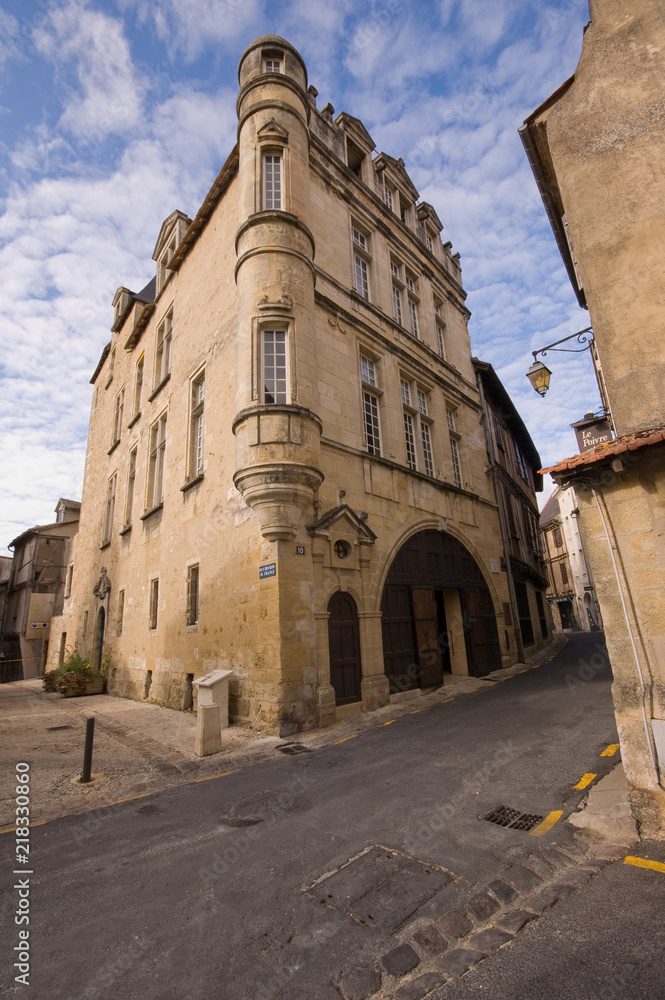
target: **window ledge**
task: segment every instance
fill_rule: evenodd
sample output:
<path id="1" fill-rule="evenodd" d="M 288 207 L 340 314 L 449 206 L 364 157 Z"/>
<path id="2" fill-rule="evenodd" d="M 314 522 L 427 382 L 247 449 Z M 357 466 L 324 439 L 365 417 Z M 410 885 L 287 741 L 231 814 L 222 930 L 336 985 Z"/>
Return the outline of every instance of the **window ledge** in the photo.
<path id="1" fill-rule="evenodd" d="M 109 540 L 103 542 L 100 546 L 100 550 L 103 550 L 109 547 L 111 543 L 111 542 L 110 538 Z"/>
<path id="2" fill-rule="evenodd" d="M 123 526 L 119 533 L 121 537 L 131 532 L 132 528 L 132 524 L 131 523 Z"/>
<path id="3" fill-rule="evenodd" d="M 120 443 L 120 438 L 113 443 L 107 453 L 109 455 L 111 455 Z"/>
<path id="4" fill-rule="evenodd" d="M 169 372 L 162 380 L 157 387 L 156 387 L 148 398 L 148 401 L 151 402 L 154 400 L 161 390 L 171 378 L 171 373 Z"/>
<path id="5" fill-rule="evenodd" d="M 204 473 L 203 472 L 190 479 L 186 481 L 184 485 L 180 487 L 181 492 L 185 493 L 191 488 L 203 481 L 204 477 Z"/>
<path id="6" fill-rule="evenodd" d="M 128 430 L 132 428 L 140 418 L 141 416 L 141 411 L 138 411 L 132 419 L 127 426 Z"/>
<path id="7" fill-rule="evenodd" d="M 198 622 L 197 622 L 190 625 L 186 625 L 186 632 L 189 633 L 194 633 L 198 631 Z"/>
<path id="8" fill-rule="evenodd" d="M 383 396 L 383 390 L 376 386 L 366 382 L 361 378 L 361 383 L 362 389 L 379 396 Z"/>
<path id="9" fill-rule="evenodd" d="M 145 521 L 163 508 L 163 501 L 154 506 L 150 509 L 146 511 L 140 516 L 140 520 Z"/>

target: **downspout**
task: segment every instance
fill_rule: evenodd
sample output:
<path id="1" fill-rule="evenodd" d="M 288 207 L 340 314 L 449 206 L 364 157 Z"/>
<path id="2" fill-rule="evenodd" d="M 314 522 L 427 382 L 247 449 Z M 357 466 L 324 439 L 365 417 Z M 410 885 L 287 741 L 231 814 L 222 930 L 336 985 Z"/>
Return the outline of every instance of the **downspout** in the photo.
<path id="1" fill-rule="evenodd" d="M 641 693 L 641 706 L 645 735 L 653 768 L 655 782 L 658 787 L 663 788 L 662 784 L 652 737 L 648 722 L 646 707 L 646 691 L 642 669 L 629 617 L 618 567 L 606 520 L 595 488 L 590 487 L 601 519 L 613 566 L 624 616 L 637 669 Z M 615 537 L 615 543 L 618 552 L 618 545 Z"/>
<path id="2" fill-rule="evenodd" d="M 486 441 L 486 447 L 492 473 L 492 479 L 498 511 L 500 530 L 506 566 L 506 572 L 513 619 L 513 626 L 519 662 L 524 662 L 524 655 L 519 618 L 516 614 L 517 606 L 512 570 L 507 540 L 508 536 L 502 504 L 497 485 L 496 463 L 493 443 L 489 427 L 488 411 L 480 372 L 476 373 L 484 420 L 484 426 Z"/>

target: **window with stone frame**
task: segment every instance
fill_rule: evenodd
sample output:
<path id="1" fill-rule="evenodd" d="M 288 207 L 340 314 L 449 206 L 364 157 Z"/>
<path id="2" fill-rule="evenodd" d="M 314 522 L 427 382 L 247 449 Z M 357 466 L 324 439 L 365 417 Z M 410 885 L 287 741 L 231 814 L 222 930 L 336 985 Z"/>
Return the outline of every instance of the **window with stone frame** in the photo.
<path id="1" fill-rule="evenodd" d="M 170 309 L 158 327 L 156 341 L 155 365 L 154 378 L 154 385 L 156 389 L 162 384 L 170 373 L 171 367 L 172 325 L 172 311 Z"/>
<path id="2" fill-rule="evenodd" d="M 135 445 L 129 452 L 127 486 L 125 502 L 124 526 L 128 526 L 132 524 L 134 496 L 135 496 L 136 470 L 138 445 Z"/>
<path id="3" fill-rule="evenodd" d="M 187 626 L 191 626 L 197 624 L 199 619 L 199 564 L 188 566 L 187 573 L 187 593 L 186 598 L 187 602 L 186 619 Z"/>
<path id="4" fill-rule="evenodd" d="M 117 481 L 117 472 L 116 472 L 108 479 L 107 486 L 106 497 L 104 507 L 102 535 L 102 545 L 106 545 L 110 543 L 112 535 L 112 528 L 113 524 L 116 495 Z"/>
<path id="5" fill-rule="evenodd" d="M 66 599 L 70 597 L 71 595 L 73 576 L 74 564 L 72 563 L 68 565 L 66 573 L 66 579 L 64 593 L 64 598 Z"/>
<path id="6" fill-rule="evenodd" d="M 461 437 L 457 431 L 455 413 L 450 407 L 446 407 L 446 414 L 449 433 L 452 463 L 453 477 L 456 486 L 462 488 L 462 479 L 459 446 L 458 442 Z"/>
<path id="7" fill-rule="evenodd" d="M 265 53 L 263 57 L 263 71 L 266 73 L 283 73 L 283 55 L 280 53 Z"/>
<path id="8" fill-rule="evenodd" d="M 376 365 L 374 360 L 365 355 L 360 354 L 360 372 L 362 391 L 363 434 L 365 448 L 370 455 L 381 455 L 381 439 L 379 414 L 380 408 Z"/>
<path id="9" fill-rule="evenodd" d="M 114 408 L 111 441 L 111 447 L 115 446 L 121 440 L 125 390 L 124 387 L 116 394 L 114 401 Z"/>
<path id="10" fill-rule="evenodd" d="M 357 294 L 366 300 L 370 299 L 371 260 L 371 241 L 368 233 L 352 222 L 352 241 L 353 275 L 354 287 Z"/>
<path id="11" fill-rule="evenodd" d="M 283 159 L 280 153 L 267 153 L 262 156 L 263 170 L 263 210 L 281 210 L 283 206 Z"/>
<path id="12" fill-rule="evenodd" d="M 159 608 L 159 578 L 155 578 L 150 581 L 149 623 L 149 629 L 153 631 L 157 629 Z"/>
<path id="13" fill-rule="evenodd" d="M 143 386 L 144 368 L 145 356 L 143 353 L 138 360 L 135 367 L 134 393 L 133 400 L 133 406 L 132 419 L 137 418 L 141 412 L 141 406 Z"/>
<path id="14" fill-rule="evenodd" d="M 204 459 L 204 407 L 205 385 L 205 374 L 203 370 L 191 380 L 190 387 L 189 458 L 187 474 L 187 478 L 191 479 L 203 473 Z"/>
<path id="15" fill-rule="evenodd" d="M 147 492 L 146 510 L 149 511 L 163 502 L 163 487 L 165 460 L 167 413 L 163 413 L 152 425 L 150 429 L 149 446 L 149 458 Z"/>
<path id="16" fill-rule="evenodd" d="M 118 598 L 116 616 L 116 635 L 121 637 L 123 629 L 124 619 L 125 591 L 126 590 L 122 589 L 118 591 Z"/>

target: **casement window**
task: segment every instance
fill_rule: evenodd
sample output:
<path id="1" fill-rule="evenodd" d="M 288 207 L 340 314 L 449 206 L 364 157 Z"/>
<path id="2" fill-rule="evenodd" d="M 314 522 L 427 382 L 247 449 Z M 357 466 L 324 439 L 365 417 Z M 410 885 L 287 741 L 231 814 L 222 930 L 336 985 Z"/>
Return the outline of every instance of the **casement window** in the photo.
<path id="1" fill-rule="evenodd" d="M 283 53 L 278 51 L 265 53 L 263 55 L 263 71 L 266 73 L 283 73 Z"/>
<path id="2" fill-rule="evenodd" d="M 427 476 L 434 477 L 434 468 L 432 451 L 431 436 L 429 424 L 421 421 L 421 437 L 423 452 L 424 471 Z"/>
<path id="3" fill-rule="evenodd" d="M 170 310 L 158 328 L 156 345 L 155 366 L 154 383 L 156 388 L 160 386 L 170 372 L 171 364 L 172 322 L 172 310 Z"/>
<path id="4" fill-rule="evenodd" d="M 451 456 L 452 460 L 453 478 L 456 485 L 461 489 L 462 483 L 461 467 L 458 442 L 459 436 L 456 430 L 455 415 L 453 410 L 446 408 L 446 414 L 450 438 Z"/>
<path id="5" fill-rule="evenodd" d="M 437 348 L 439 354 L 441 358 L 445 359 L 446 355 L 445 346 L 444 332 L 443 328 L 441 324 L 437 323 L 436 326 Z"/>
<path id="6" fill-rule="evenodd" d="M 138 445 L 135 445 L 129 454 L 128 474 L 124 520 L 124 525 L 129 526 L 132 522 L 133 507 L 135 490 L 137 454 Z"/>
<path id="7" fill-rule="evenodd" d="M 404 424 L 406 452 L 406 457 L 407 465 L 413 470 L 417 470 L 415 439 L 413 417 L 410 413 L 404 412 L 403 416 Z"/>
<path id="8" fill-rule="evenodd" d="M 188 478 L 193 478 L 203 472 L 204 411 L 205 379 L 205 373 L 202 372 L 192 380 L 190 394 L 190 423 L 189 446 L 189 459 Z"/>
<path id="9" fill-rule="evenodd" d="M 115 473 L 108 479 L 103 521 L 102 542 L 103 546 L 111 542 L 112 530 L 116 495 L 117 479 L 117 473 Z"/>
<path id="10" fill-rule="evenodd" d="M 155 577 L 150 583 L 149 623 L 149 630 L 156 630 L 158 622 L 159 590 L 159 579 Z"/>
<path id="11" fill-rule="evenodd" d="M 370 300 L 370 270 L 371 258 L 369 237 L 355 226 L 352 226 L 353 263 L 354 279 L 354 286 L 356 293 L 366 300 Z"/>
<path id="12" fill-rule="evenodd" d="M 384 201 L 387 207 L 392 211 L 394 211 L 394 205 L 393 190 L 386 184 L 384 187 Z"/>
<path id="13" fill-rule="evenodd" d="M 267 154 L 263 156 L 263 210 L 282 210 L 282 157 L 278 154 Z"/>
<path id="14" fill-rule="evenodd" d="M 425 242 L 428 250 L 431 254 L 433 251 L 433 241 L 432 236 L 429 231 L 425 230 Z"/>
<path id="15" fill-rule="evenodd" d="M 134 389 L 133 408 L 132 418 L 136 418 L 140 415 L 143 384 L 144 364 L 145 356 L 141 355 L 136 364 Z"/>
<path id="16" fill-rule="evenodd" d="M 362 399 L 364 443 L 368 453 L 374 455 L 381 455 L 380 440 L 379 407 L 379 398 L 377 393 L 369 391 L 365 387 L 377 389 L 377 374 L 375 362 L 371 359 L 364 355 L 360 355 L 360 372 L 361 382 L 363 386 Z"/>
<path id="17" fill-rule="evenodd" d="M 406 406 L 411 406 L 411 396 L 410 385 L 406 380 L 402 379 L 400 381 L 400 388 L 402 401 Z"/>
<path id="18" fill-rule="evenodd" d="M 528 464 L 518 445 L 515 443 L 514 448 L 519 475 L 525 482 L 530 483 L 530 472 Z"/>
<path id="19" fill-rule="evenodd" d="M 116 444 L 121 440 L 123 411 L 124 407 L 124 387 L 115 395 L 112 431 L 111 446 Z"/>
<path id="20" fill-rule="evenodd" d="M 402 307 L 401 290 L 397 285 L 393 284 L 392 286 L 393 314 L 395 321 L 402 326 Z"/>
<path id="21" fill-rule="evenodd" d="M 561 530 L 559 527 L 555 527 L 552 532 L 552 537 L 553 543 L 556 548 L 561 548 L 563 543 Z"/>
<path id="22" fill-rule="evenodd" d="M 186 598 L 187 602 L 186 619 L 186 625 L 191 626 L 197 624 L 199 617 L 199 564 L 188 567 L 187 574 L 187 593 Z"/>
<path id="23" fill-rule="evenodd" d="M 428 415 L 428 398 L 427 394 L 418 388 L 417 391 L 418 405 L 418 409 L 420 413 L 426 416 Z"/>
<path id="24" fill-rule="evenodd" d="M 69 598 L 71 595 L 73 576 L 74 563 L 72 563 L 67 567 L 66 578 L 64 593 L 64 598 Z"/>
<path id="25" fill-rule="evenodd" d="M 567 573 L 567 568 L 564 562 L 560 562 L 560 569 L 563 586 L 567 586 L 569 582 L 568 571 Z"/>
<path id="26" fill-rule="evenodd" d="M 123 589 L 118 592 L 118 599 L 116 619 L 116 636 L 121 636 L 123 629 L 125 594 L 125 590 Z"/>
<path id="27" fill-rule="evenodd" d="M 160 504 L 163 498 L 163 483 L 165 459 L 167 414 L 163 414 L 150 428 L 149 457 L 147 503 L 148 511 Z"/>
<path id="28" fill-rule="evenodd" d="M 409 297 L 408 302 L 410 331 L 412 336 L 417 339 L 418 337 L 418 325 L 417 306 L 414 300 Z"/>
<path id="29" fill-rule="evenodd" d="M 286 404 L 289 398 L 288 383 L 287 330 L 263 330 L 261 334 L 261 369 L 262 403 Z"/>

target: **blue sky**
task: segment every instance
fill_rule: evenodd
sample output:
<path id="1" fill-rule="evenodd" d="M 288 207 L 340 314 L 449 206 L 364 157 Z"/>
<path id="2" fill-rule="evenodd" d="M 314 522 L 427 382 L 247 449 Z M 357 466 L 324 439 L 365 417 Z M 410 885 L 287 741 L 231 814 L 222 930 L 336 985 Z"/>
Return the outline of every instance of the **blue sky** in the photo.
<path id="1" fill-rule="evenodd" d="M 524 418 L 546 465 L 578 451 L 569 423 L 600 404 L 588 353 L 551 355 L 552 389 L 542 400 L 524 378 L 532 350 L 588 326 L 588 314 L 577 306 L 517 133 L 521 121 L 575 71 L 588 14 L 588 0 L 441 0 L 434 2 L 339 0 L 62 0 L 6 0 L 0 9 L 0 456 L 0 550 L 26 526 L 51 521 L 58 497 L 81 497 L 92 374 L 111 327 L 113 293 L 120 284 L 139 290 L 155 272 L 151 255 L 162 221 L 177 207 L 193 217 L 235 140 L 238 59 L 245 46 L 262 33 L 286 36 L 302 53 L 322 107 L 327 102 L 362 119 L 381 150 L 403 158 L 422 199 L 433 203 L 444 224 L 444 236 L 461 254 L 474 353 L 495 366 Z"/>

